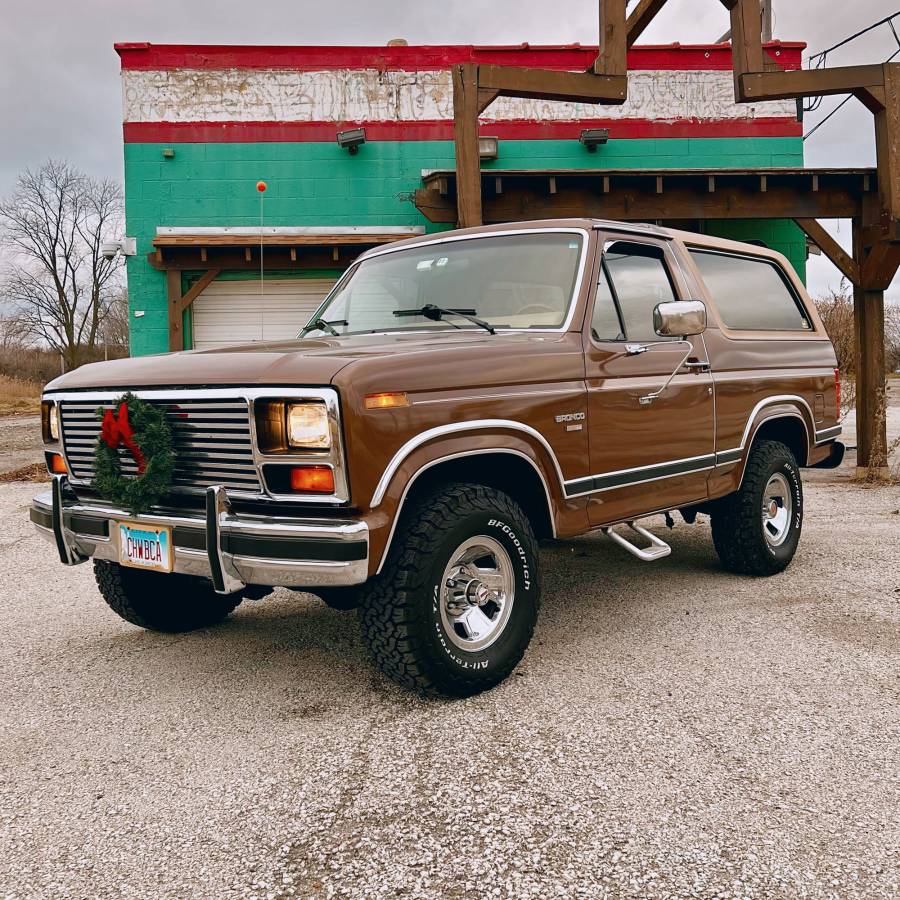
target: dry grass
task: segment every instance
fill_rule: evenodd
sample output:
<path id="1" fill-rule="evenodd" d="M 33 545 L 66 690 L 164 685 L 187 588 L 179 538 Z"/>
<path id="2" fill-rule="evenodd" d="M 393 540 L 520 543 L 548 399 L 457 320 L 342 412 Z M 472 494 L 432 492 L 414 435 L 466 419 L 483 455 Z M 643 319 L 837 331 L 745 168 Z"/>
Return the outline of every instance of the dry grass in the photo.
<path id="1" fill-rule="evenodd" d="M 0 473 L 0 483 L 7 483 L 19 481 L 38 482 L 46 482 L 50 480 L 50 476 L 44 463 L 35 463 L 10 472 Z"/>
<path id="2" fill-rule="evenodd" d="M 38 414 L 40 410 L 41 384 L 35 381 L 24 380 L 0 374 L 0 415 L 19 415 Z"/>

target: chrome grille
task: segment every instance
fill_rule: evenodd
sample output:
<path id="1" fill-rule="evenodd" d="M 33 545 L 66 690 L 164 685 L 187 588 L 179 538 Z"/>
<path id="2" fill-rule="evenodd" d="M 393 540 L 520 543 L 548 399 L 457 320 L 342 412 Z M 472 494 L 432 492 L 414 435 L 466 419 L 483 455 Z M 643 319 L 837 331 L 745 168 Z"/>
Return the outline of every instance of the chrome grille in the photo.
<path id="1" fill-rule="evenodd" d="M 233 491 L 261 493 L 258 470 L 254 461 L 247 400 L 239 399 L 173 399 L 147 401 L 165 409 L 167 420 L 172 430 L 175 455 L 173 492 L 194 493 L 213 485 L 223 485 Z M 112 402 L 66 400 L 60 402 L 62 437 L 73 482 L 87 484 L 92 480 L 94 472 L 94 454 L 101 427 L 97 409 L 114 409 Z M 123 447 L 119 451 L 123 474 L 136 475 L 136 465 L 130 454 Z"/>

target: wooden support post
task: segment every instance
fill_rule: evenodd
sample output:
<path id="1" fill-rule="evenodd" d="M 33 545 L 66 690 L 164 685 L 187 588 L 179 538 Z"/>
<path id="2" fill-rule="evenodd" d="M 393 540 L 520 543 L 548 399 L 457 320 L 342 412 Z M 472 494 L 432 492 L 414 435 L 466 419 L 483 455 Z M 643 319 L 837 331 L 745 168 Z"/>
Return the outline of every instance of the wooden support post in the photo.
<path id="1" fill-rule="evenodd" d="M 884 335 L 884 293 L 880 291 L 870 291 L 858 286 L 854 291 L 854 317 L 857 340 L 857 377 L 856 384 L 858 467 L 878 469 L 887 467 L 886 403 Z"/>
<path id="2" fill-rule="evenodd" d="M 762 49 L 760 12 L 758 0 L 739 0 L 730 8 L 733 70 L 734 74 L 735 96 L 740 100 L 745 100 L 743 78 L 749 73 L 756 73 L 764 71 L 764 54 Z"/>
<path id="3" fill-rule="evenodd" d="M 854 287 L 854 327 L 856 343 L 856 413 L 857 435 L 857 467 L 879 469 L 887 466 L 884 309 L 884 291 L 867 289 L 865 283 Z M 855 259 L 860 271 L 864 271 L 868 252 L 863 239 L 865 231 L 861 219 L 854 218 L 853 222 Z"/>
<path id="4" fill-rule="evenodd" d="M 594 64 L 594 74 L 625 77 L 627 72 L 627 49 L 626 0 L 599 0 L 599 54 Z"/>
<path id="5" fill-rule="evenodd" d="M 885 64 L 883 68 L 884 86 L 884 107 L 875 112 L 876 154 L 878 165 L 878 186 L 882 209 L 883 225 L 900 220 L 900 63 Z"/>
<path id="6" fill-rule="evenodd" d="M 472 64 L 453 65 L 452 72 L 453 90 L 455 152 L 456 156 L 458 225 L 463 228 L 482 225 L 482 208 L 480 162 L 478 134 L 478 67 Z"/>
<path id="7" fill-rule="evenodd" d="M 169 351 L 178 351 L 184 349 L 184 339 L 182 323 L 182 311 L 181 307 L 182 295 L 182 272 L 178 269 L 169 269 L 166 274 L 167 282 L 168 318 L 169 336 Z"/>

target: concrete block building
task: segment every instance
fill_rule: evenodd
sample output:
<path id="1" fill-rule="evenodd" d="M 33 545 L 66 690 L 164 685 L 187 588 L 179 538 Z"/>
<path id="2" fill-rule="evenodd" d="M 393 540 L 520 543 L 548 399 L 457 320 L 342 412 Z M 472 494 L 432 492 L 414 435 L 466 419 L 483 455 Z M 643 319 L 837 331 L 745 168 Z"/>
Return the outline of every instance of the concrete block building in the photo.
<path id="1" fill-rule="evenodd" d="M 209 348 L 229 342 L 291 338 L 355 255 L 371 245 L 443 227 L 428 222 L 412 202 L 425 171 L 454 168 L 450 66 L 467 61 L 584 71 L 591 64 L 597 49 L 582 46 L 304 47 L 151 45 L 117 44 L 122 70 L 127 234 L 137 240 L 137 254 L 128 260 L 131 350 L 136 355 L 185 348 Z M 515 99 L 495 101 L 482 121 L 481 133 L 498 138 L 497 157 L 483 162 L 488 169 L 722 169 L 803 166 L 802 130 L 795 101 L 735 105 L 729 45 L 645 46 L 630 50 L 629 100 L 621 107 Z M 792 221 L 729 221 L 695 222 L 698 229 L 734 238 L 760 240 L 786 254 L 801 276 L 805 275 L 806 240 Z M 798 68 L 803 44 L 776 43 L 767 50 L 783 68 Z M 337 132 L 365 128 L 365 142 L 354 152 L 337 144 Z M 588 128 L 608 128 L 609 141 L 591 151 L 578 138 Z M 267 184 L 262 205 L 256 184 Z"/>

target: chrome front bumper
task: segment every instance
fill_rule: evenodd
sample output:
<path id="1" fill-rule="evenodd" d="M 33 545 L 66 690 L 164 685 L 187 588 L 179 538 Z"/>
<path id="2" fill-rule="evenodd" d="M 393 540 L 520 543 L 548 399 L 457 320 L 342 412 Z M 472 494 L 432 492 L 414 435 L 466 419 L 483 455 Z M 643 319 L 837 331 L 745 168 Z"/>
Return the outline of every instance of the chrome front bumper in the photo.
<path id="1" fill-rule="evenodd" d="M 70 566 L 93 558 L 119 562 L 119 551 L 112 523 L 119 520 L 172 527 L 175 572 L 211 578 L 217 593 L 233 593 L 248 585 L 300 587 L 346 586 L 364 583 L 368 576 L 369 539 L 367 523 L 353 520 L 316 520 L 234 514 L 224 487 L 210 487 L 206 494 L 206 515 L 150 514 L 135 516 L 120 508 L 80 502 L 67 494 L 67 476 L 56 475 L 50 491 L 34 498 L 29 515 L 40 534 L 55 544 L 61 561 Z"/>

